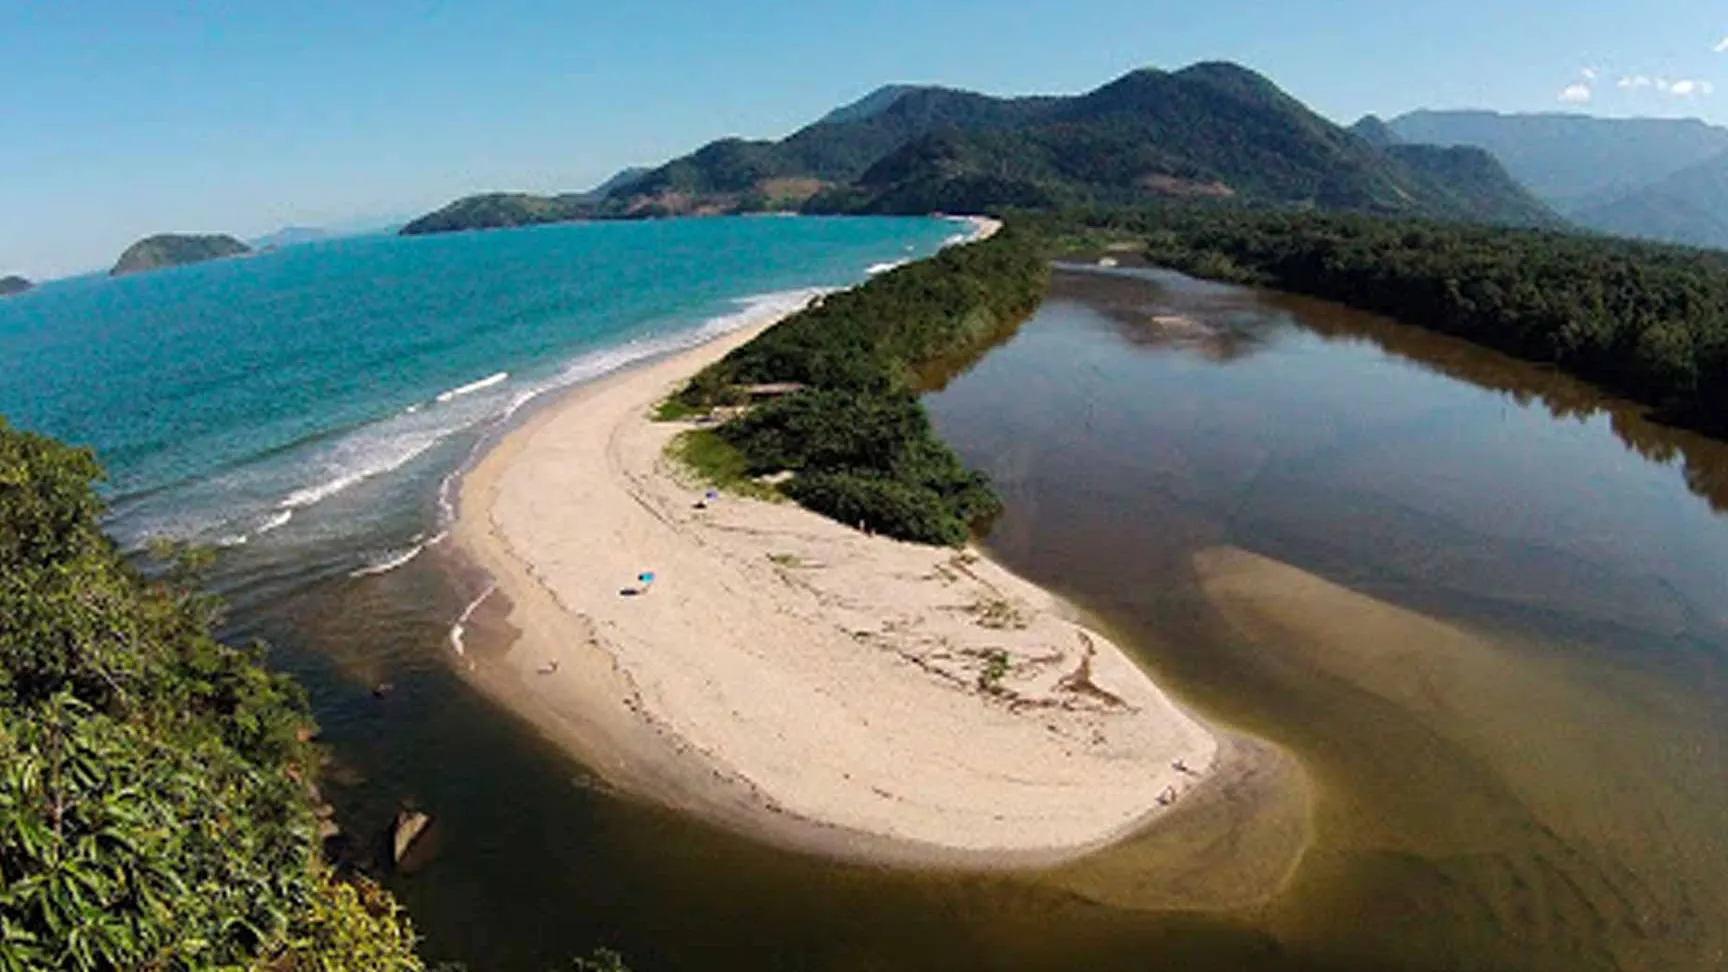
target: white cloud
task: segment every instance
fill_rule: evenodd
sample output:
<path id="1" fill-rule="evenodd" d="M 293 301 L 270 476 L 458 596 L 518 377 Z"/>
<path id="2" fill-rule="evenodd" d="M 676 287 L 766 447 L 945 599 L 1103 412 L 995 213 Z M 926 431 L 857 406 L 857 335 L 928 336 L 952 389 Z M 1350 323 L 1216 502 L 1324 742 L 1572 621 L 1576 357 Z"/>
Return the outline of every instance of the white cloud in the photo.
<path id="1" fill-rule="evenodd" d="M 1728 37 L 1725 37 L 1713 47 L 1714 52 L 1719 53 L 1728 53 Z"/>
<path id="2" fill-rule="evenodd" d="M 1703 96 L 1713 94 L 1714 86 L 1710 81 L 1683 79 L 1667 85 L 1663 90 L 1676 97 L 1684 97 Z"/>
<path id="3" fill-rule="evenodd" d="M 1652 85 L 1652 81 L 1649 77 L 1641 75 L 1635 75 L 1622 77 L 1618 80 L 1617 85 L 1620 89 L 1633 90 L 1647 88 Z"/>
<path id="4" fill-rule="evenodd" d="M 1599 73 L 1598 68 L 1592 67 L 1586 67 L 1581 70 L 1581 75 L 1586 81 L 1593 82 L 1598 79 Z"/>
<path id="5" fill-rule="evenodd" d="M 1558 96 L 1559 101 L 1570 104 L 1581 104 L 1588 103 L 1592 97 L 1592 89 L 1585 83 L 1575 83 L 1563 89 Z"/>

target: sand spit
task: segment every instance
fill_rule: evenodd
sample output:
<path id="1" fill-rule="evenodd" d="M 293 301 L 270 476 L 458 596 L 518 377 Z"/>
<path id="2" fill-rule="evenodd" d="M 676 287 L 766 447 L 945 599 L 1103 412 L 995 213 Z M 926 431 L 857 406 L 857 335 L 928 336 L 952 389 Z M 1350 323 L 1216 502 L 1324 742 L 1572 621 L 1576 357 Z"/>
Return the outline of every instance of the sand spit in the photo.
<path id="1" fill-rule="evenodd" d="M 1181 803 L 1214 773 L 1221 749 L 1216 735 L 1174 704 L 1115 644 L 1076 622 L 1065 603 L 971 551 L 926 548 L 862 534 L 787 504 L 724 497 L 699 509 L 702 490 L 665 456 L 666 445 L 686 426 L 649 421 L 651 408 L 683 379 L 772 324 L 767 320 L 702 346 L 577 390 L 506 437 L 464 480 L 455 539 L 495 580 L 517 638 L 500 656 L 471 652 L 475 680 L 621 788 L 791 846 L 877 860 L 1009 865 L 1061 861 L 1125 836 Z M 638 591 L 643 571 L 656 575 L 650 590 Z"/>

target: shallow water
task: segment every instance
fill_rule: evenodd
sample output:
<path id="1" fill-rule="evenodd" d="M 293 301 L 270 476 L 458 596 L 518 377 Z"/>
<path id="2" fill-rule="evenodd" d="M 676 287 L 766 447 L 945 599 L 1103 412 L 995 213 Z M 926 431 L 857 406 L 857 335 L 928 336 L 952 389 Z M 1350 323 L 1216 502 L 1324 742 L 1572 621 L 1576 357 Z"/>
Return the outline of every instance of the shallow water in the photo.
<path id="1" fill-rule="evenodd" d="M 350 576 L 399 555 L 436 526 L 436 483 L 482 433 L 476 428 L 423 455 L 424 473 L 376 476 L 294 518 L 327 538 L 267 557 L 268 543 L 228 551 L 219 580 L 238 592 L 233 632 L 270 638 L 276 662 L 304 678 L 339 765 L 330 787 L 354 862 L 381 873 L 409 906 L 433 956 L 493 969 L 541 972 L 600 945 L 620 949 L 639 972 L 679 969 L 1494 969 L 1719 968 L 1728 918 L 1724 648 L 1728 648 L 1728 526 L 1714 509 L 1728 494 L 1728 447 L 1647 424 L 1576 383 L 1487 352 L 1328 305 L 1160 277 L 1060 274 L 1051 299 L 1017 336 L 927 400 L 944 436 L 996 479 L 1009 507 L 987 540 L 996 557 L 1089 608 L 1198 708 L 1294 752 L 1314 781 L 1307 852 L 1283 894 L 1224 914 L 1147 908 L 1169 898 L 1171 841 L 1234 860 L 1275 852 L 1194 821 L 1045 875 L 905 874 L 788 855 L 601 791 L 584 771 L 463 685 L 448 666 L 450 626 L 484 583 L 432 550 L 391 571 Z M 403 801 L 434 813 L 433 858 L 412 875 L 381 866 L 384 828 Z M 417 402 L 524 365 L 480 354 L 407 396 Z M 481 610 L 468 637 L 498 643 Z M 686 306 L 682 327 L 725 302 Z M 1176 881 L 1204 888 L 1214 874 L 1180 875 Z"/>
<path id="2" fill-rule="evenodd" d="M 1728 525 L 1712 507 L 1728 447 L 1645 423 L 1572 381 L 1436 336 L 1315 302 L 1132 272 L 1062 274 L 1051 300 L 1017 338 L 929 402 L 944 437 L 994 476 L 1009 505 L 988 544 L 1009 566 L 1072 596 L 1147 650 L 1148 662 L 1205 710 L 1291 749 L 1318 782 L 1313 842 L 1291 888 L 1252 923 L 1318 962 L 1424 968 L 1717 968 L 1728 931 L 1728 854 L 1720 835 L 1728 816 L 1728 723 L 1723 717 L 1728 620 Z"/>
<path id="3" fill-rule="evenodd" d="M 1486 352 L 1327 305 L 1176 280 L 1064 274 L 1036 319 L 928 402 L 945 436 L 997 479 L 1009 507 L 988 540 L 998 558 L 1086 605 L 1207 714 L 1288 747 L 1315 781 L 1312 807 L 1274 808 L 1304 818 L 1308 849 L 1287 888 L 1264 904 L 1219 912 L 1159 910 L 1173 897 L 1216 889 L 1223 863 L 1277 857 L 1294 837 L 1286 819 L 1251 839 L 1204 814 L 1054 873 L 1017 876 L 894 873 L 788 855 L 598 791 L 581 769 L 474 696 L 443 665 L 448 624 L 481 582 L 432 557 L 380 576 L 330 583 L 249 618 L 317 672 L 330 739 L 361 783 L 334 789 L 360 859 L 376 862 L 379 836 L 399 801 L 409 798 L 439 815 L 437 855 L 420 873 L 387 877 L 415 914 L 432 954 L 490 969 L 543 970 L 599 945 L 621 949 L 636 968 L 1193 969 L 1675 969 L 1720 967 L 1725 896 L 1723 663 L 1728 527 L 1710 506 L 1710 488 L 1728 467 L 1723 445 L 1641 423 L 1575 383 Z M 1151 315 L 1185 315 L 1195 324 L 1152 325 Z M 381 678 L 398 687 L 381 701 L 366 693 Z M 498 641 L 480 612 L 471 638 Z M 1171 874 L 1209 856 L 1219 867 Z"/>

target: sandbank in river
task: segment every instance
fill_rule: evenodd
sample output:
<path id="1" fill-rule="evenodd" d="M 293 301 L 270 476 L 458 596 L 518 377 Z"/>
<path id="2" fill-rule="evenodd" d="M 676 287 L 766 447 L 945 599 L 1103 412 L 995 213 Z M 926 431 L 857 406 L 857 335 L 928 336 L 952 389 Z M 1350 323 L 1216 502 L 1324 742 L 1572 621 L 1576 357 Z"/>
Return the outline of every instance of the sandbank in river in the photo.
<path id="1" fill-rule="evenodd" d="M 472 678 L 495 699 L 529 719 L 612 785 L 782 845 L 855 859 L 974 867 L 1034 866 L 1072 859 L 1136 832 L 1212 783 L 1241 778 L 1265 747 L 1232 741 L 1177 705 L 1110 638 L 1085 626 L 1066 603 L 970 550 L 923 547 L 860 533 L 794 506 L 730 496 L 698 506 L 703 490 L 666 456 L 666 446 L 686 425 L 651 421 L 652 407 L 696 371 L 776 323 L 765 319 L 688 351 L 580 388 L 506 436 L 464 478 L 454 539 L 492 577 L 515 638 L 504 653 L 466 659 Z M 635 592 L 643 571 L 656 575 L 651 591 Z"/>

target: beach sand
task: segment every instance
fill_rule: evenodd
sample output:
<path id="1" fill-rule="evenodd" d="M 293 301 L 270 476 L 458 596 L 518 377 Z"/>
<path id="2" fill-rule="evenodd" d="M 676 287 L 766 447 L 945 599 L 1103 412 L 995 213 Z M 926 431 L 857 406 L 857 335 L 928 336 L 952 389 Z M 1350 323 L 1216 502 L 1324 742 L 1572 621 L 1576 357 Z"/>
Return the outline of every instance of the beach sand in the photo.
<path id="1" fill-rule="evenodd" d="M 666 456 L 666 446 L 688 425 L 650 421 L 652 408 L 689 376 L 774 323 L 764 319 L 696 348 L 579 388 L 503 438 L 463 480 L 454 540 L 497 584 L 491 603 L 516 635 L 503 652 L 470 651 L 463 664 L 480 688 L 528 719 L 616 787 L 785 846 L 865 860 L 967 866 L 1027 866 L 1068 860 L 1128 835 L 1182 804 L 1221 767 L 1221 737 L 1170 700 L 1126 654 L 1058 599 L 970 550 L 928 548 L 869 536 L 796 507 L 726 495 L 698 509 L 704 490 Z M 633 593 L 644 570 L 656 575 L 650 590 Z"/>

